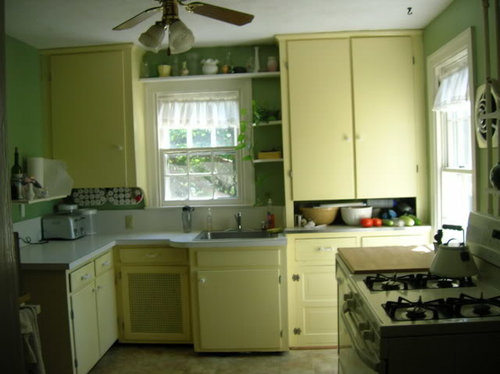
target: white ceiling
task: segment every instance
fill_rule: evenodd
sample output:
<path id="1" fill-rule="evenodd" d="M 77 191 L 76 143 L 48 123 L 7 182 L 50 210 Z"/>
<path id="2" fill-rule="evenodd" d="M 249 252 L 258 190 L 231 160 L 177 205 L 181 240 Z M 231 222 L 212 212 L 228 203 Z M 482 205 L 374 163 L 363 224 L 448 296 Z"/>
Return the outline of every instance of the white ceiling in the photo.
<path id="1" fill-rule="evenodd" d="M 271 41 L 275 34 L 356 30 L 407 29 L 422 29 L 450 4 L 453 0 L 207 0 L 208 3 L 253 14 L 255 18 L 251 23 L 241 27 L 235 26 L 198 15 L 185 13 L 184 9 L 179 9 L 179 16 L 194 33 L 197 47 L 266 43 Z M 5 0 L 6 34 L 37 48 L 51 48 L 129 42 L 137 43 L 138 36 L 156 21 L 160 19 L 161 15 L 155 16 L 128 30 L 113 32 L 112 27 L 148 8 L 159 6 L 158 2 L 153 0 Z M 412 15 L 407 14 L 409 6 L 412 8 Z"/>

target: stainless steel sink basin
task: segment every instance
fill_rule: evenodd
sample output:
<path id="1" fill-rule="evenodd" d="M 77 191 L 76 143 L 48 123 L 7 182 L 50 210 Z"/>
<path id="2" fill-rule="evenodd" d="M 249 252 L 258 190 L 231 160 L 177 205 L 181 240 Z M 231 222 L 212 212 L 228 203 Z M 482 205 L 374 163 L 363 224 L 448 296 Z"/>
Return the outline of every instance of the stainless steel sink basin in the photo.
<path id="1" fill-rule="evenodd" d="M 253 239 L 270 238 L 274 238 L 278 237 L 278 233 L 272 233 L 265 231 L 247 231 L 244 230 L 240 231 L 203 231 L 196 236 L 195 240 L 206 240 L 229 239 Z"/>

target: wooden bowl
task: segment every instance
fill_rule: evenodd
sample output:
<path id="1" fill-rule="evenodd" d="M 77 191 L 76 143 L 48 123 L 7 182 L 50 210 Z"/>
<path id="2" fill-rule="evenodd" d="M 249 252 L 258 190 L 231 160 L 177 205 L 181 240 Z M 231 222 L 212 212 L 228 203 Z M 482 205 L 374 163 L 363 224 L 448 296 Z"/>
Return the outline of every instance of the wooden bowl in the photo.
<path id="1" fill-rule="evenodd" d="M 304 217 L 308 220 L 313 220 L 316 225 L 327 224 L 331 224 L 335 219 L 337 215 L 339 208 L 337 207 L 314 207 L 312 208 L 301 208 L 301 211 Z"/>

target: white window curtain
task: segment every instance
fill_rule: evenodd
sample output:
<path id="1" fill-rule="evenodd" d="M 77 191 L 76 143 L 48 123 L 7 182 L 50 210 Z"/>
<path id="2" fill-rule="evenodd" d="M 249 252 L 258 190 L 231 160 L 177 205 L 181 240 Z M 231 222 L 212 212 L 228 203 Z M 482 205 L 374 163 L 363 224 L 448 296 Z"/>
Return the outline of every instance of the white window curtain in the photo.
<path id="1" fill-rule="evenodd" d="M 469 99 L 468 88 L 468 68 L 462 68 L 444 77 L 440 82 L 437 94 L 434 102 L 433 111 L 445 111 L 456 110 L 456 108 L 468 103 Z"/>
<path id="2" fill-rule="evenodd" d="M 167 133 L 162 131 L 162 129 L 189 129 L 226 128 L 231 127 L 235 128 L 239 126 L 239 103 L 238 92 L 210 92 L 205 95 L 195 94 L 183 94 L 167 95 L 159 97 L 158 102 L 158 123 L 160 132 L 159 144 L 160 148 L 168 148 L 168 140 Z"/>

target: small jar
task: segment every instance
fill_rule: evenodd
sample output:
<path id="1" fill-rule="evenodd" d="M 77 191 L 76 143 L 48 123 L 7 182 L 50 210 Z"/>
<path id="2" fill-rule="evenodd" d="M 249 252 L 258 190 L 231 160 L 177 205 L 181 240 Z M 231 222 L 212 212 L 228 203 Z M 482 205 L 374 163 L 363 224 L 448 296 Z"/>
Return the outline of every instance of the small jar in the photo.
<path id="1" fill-rule="evenodd" d="M 267 70 L 270 72 L 276 72 L 278 67 L 277 61 L 275 56 L 268 56 L 267 63 Z"/>

